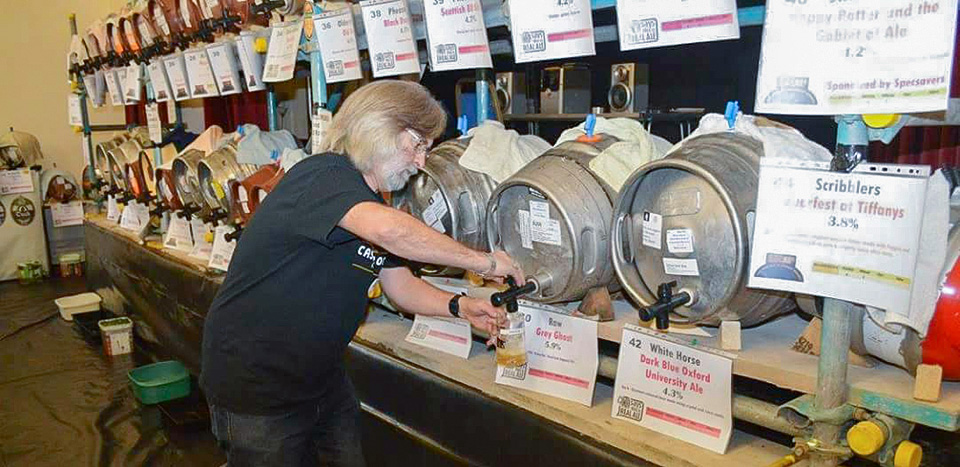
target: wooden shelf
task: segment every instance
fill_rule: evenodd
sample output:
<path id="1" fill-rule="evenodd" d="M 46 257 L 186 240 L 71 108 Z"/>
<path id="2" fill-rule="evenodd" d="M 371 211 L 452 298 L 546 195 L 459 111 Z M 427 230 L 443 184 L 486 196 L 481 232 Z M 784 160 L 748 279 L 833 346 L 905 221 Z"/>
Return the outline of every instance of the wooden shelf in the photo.
<path id="1" fill-rule="evenodd" d="M 597 114 L 598 117 L 611 118 L 627 118 L 647 121 L 651 118 L 654 123 L 665 122 L 674 122 L 696 120 L 700 118 L 704 113 L 704 109 L 673 109 L 666 112 L 642 113 L 633 112 L 613 113 L 607 113 Z M 502 116 L 505 122 L 577 122 L 585 120 L 588 114 L 584 113 L 550 114 L 534 113 L 529 114 L 507 114 Z"/>

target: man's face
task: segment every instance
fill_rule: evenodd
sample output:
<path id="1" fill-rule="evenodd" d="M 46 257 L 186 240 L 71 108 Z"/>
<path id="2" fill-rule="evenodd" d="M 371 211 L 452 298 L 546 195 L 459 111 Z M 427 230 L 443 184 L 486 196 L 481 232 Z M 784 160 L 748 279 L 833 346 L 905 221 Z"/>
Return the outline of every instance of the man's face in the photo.
<path id="1" fill-rule="evenodd" d="M 381 190 L 392 191 L 400 190 L 424 165 L 431 141 L 424 138 L 413 130 L 408 130 L 401 134 L 401 151 L 393 157 L 388 159 L 380 168 L 380 179 L 382 183 Z"/>

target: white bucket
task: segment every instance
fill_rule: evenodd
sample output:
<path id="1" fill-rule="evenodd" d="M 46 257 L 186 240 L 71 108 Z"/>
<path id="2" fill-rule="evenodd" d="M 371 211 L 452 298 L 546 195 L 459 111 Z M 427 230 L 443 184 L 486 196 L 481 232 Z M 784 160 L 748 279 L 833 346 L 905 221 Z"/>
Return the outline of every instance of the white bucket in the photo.
<path id="1" fill-rule="evenodd" d="M 81 294 L 57 298 L 54 303 L 58 306 L 61 317 L 67 321 L 73 321 L 73 315 L 83 313 L 98 311 L 100 307 L 101 298 L 98 294 L 91 292 Z"/>
<path id="2" fill-rule="evenodd" d="M 98 323 L 101 333 L 104 351 L 107 356 L 113 356 L 132 353 L 132 331 L 133 323 L 129 318 L 123 317 L 104 320 L 100 320 Z"/>

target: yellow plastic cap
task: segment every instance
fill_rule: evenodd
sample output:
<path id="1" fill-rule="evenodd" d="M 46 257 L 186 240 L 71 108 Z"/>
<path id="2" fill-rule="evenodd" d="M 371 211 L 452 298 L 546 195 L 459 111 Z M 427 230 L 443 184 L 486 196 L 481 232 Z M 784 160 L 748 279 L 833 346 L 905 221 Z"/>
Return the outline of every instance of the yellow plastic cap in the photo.
<path id="1" fill-rule="evenodd" d="M 870 421 L 861 421 L 849 429 L 847 433 L 847 439 L 849 447 L 858 455 L 863 456 L 869 456 L 880 450 L 886 442 L 886 435 L 883 429 L 877 423 Z"/>
<path id="2" fill-rule="evenodd" d="M 864 114 L 862 117 L 866 125 L 873 128 L 886 128 L 892 126 L 898 122 L 900 117 L 900 114 Z"/>
<path id="3" fill-rule="evenodd" d="M 266 38 L 262 37 L 257 37 L 254 42 L 254 48 L 255 52 L 262 54 L 267 52 L 268 47 L 267 46 L 267 42 Z"/>
<path id="4" fill-rule="evenodd" d="M 205 241 L 208 243 L 213 243 L 214 239 L 214 233 L 212 232 L 207 232 L 204 237 Z"/>
<path id="5" fill-rule="evenodd" d="M 898 445 L 894 459 L 894 467 L 917 467 L 920 465 L 922 458 L 922 447 L 917 444 L 910 441 L 903 441 Z"/>

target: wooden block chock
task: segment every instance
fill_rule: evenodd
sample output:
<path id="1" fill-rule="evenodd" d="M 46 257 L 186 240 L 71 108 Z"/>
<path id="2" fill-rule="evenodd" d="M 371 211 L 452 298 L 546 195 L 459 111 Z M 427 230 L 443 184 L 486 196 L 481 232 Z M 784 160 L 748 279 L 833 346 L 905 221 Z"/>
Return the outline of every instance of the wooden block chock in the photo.
<path id="1" fill-rule="evenodd" d="M 941 392 L 942 378 L 942 368 L 938 365 L 920 364 L 917 368 L 915 381 L 913 398 L 919 400 L 933 402 L 939 401 Z"/>
<path id="2" fill-rule="evenodd" d="M 579 306 L 577 311 L 585 318 L 602 322 L 615 320 L 613 308 L 612 300 L 606 287 L 596 287 L 589 290 Z"/>
<path id="3" fill-rule="evenodd" d="M 742 346 L 741 339 L 741 323 L 738 321 L 722 321 L 720 327 L 720 339 L 721 349 L 726 350 L 741 350 Z"/>

